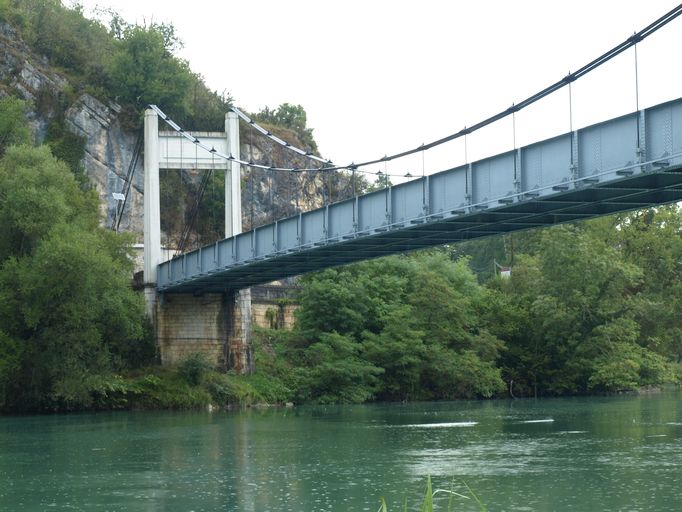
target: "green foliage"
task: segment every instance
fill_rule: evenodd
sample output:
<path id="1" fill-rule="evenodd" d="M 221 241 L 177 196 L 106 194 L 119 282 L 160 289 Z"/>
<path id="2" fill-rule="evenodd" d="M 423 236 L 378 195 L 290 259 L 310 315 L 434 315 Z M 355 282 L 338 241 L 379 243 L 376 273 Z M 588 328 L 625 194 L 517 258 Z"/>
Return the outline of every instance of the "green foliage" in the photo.
<path id="1" fill-rule="evenodd" d="M 8 405 L 10 393 L 20 371 L 23 357 L 22 352 L 24 348 L 21 342 L 12 338 L 0 330 L 0 411 Z"/>
<path id="2" fill-rule="evenodd" d="M 10 0 L 0 0 L 0 20 L 5 21 L 7 21 L 11 12 L 11 7 Z"/>
<path id="3" fill-rule="evenodd" d="M 205 374 L 214 369 L 214 366 L 203 353 L 192 353 L 179 364 L 179 372 L 185 379 L 189 385 L 196 386 L 200 384 Z"/>
<path id="4" fill-rule="evenodd" d="M 433 512 L 433 493 L 431 480 L 430 476 L 427 476 L 427 481 L 424 498 L 422 504 L 420 508 L 420 512 Z"/>
<path id="5" fill-rule="evenodd" d="M 676 205 L 613 216 L 582 223 L 477 240 L 408 257 L 393 257 L 322 272 L 304 278 L 296 328 L 291 332 L 257 332 L 256 360 L 259 373 L 248 378 L 217 374 L 199 360 L 187 361 L 181 371 L 147 375 L 135 380 L 118 377 L 118 371 L 154 362 L 155 351 L 148 325 L 143 325 L 140 300 L 128 289 L 129 264 L 125 239 L 99 229 L 97 195 L 81 190 L 84 141 L 65 128 L 63 114 L 79 92 L 86 91 L 121 102 L 130 127 L 139 127 L 141 106 L 155 102 L 187 129 L 220 130 L 231 98 L 211 92 L 185 62 L 173 55 L 182 46 L 171 24 L 130 25 L 112 11 L 103 11 L 103 21 L 84 19 L 81 7 L 66 8 L 59 0 L 0 0 L 0 18 L 14 25 L 29 44 L 67 75 L 72 84 L 61 91 L 38 90 L 34 108 L 52 119 L 45 138 L 50 149 L 19 147 L 30 142 L 23 102 L 10 98 L 0 99 L 0 353 L 0 409 L 157 406 L 162 407 L 200 407 L 210 402 L 243 404 L 296 400 L 317 402 L 491 397 L 510 387 L 516 395 L 618 392 L 678 381 L 682 350 L 682 218 Z M 161 182 L 165 233 L 179 233 L 197 184 L 172 172 Z M 312 151 L 317 151 L 303 106 L 285 103 L 274 109 L 265 108 L 253 118 L 287 132 L 287 137 Z M 196 241 L 212 242 L 223 230 L 223 173 L 217 173 L 209 184 L 198 219 Z M 511 280 L 496 277 L 495 263 L 513 266 Z M 380 186 L 356 177 L 358 191 Z M 179 190 L 192 192 L 185 203 Z"/>
<path id="6" fill-rule="evenodd" d="M 313 130 L 307 127 L 307 115 L 304 108 L 300 105 L 293 105 L 288 103 L 284 103 L 274 109 L 266 107 L 253 116 L 259 122 L 290 129 L 295 132 L 298 137 L 305 147 L 313 152 L 317 152 L 317 145 L 313 137 Z"/>
<path id="7" fill-rule="evenodd" d="M 39 241 L 47 236 L 54 226 L 62 224 L 78 225 L 84 229 L 95 229 L 98 222 L 97 197 L 92 193 L 83 193 L 66 166 L 54 158 L 47 147 L 36 148 L 17 147 L 9 149 L 0 163 L 0 213 L 4 221 L 0 224 L 0 264 L 10 256 L 23 256 L 33 253 Z"/>
<path id="8" fill-rule="evenodd" d="M 469 500 L 473 500 L 476 504 L 479 511 L 485 512 L 487 509 L 481 500 L 473 491 L 466 482 L 462 482 L 467 491 L 469 496 L 453 491 L 455 490 L 438 489 L 434 490 L 430 476 L 428 475 L 424 492 L 424 496 L 419 507 L 419 512 L 432 512 L 437 509 L 436 505 L 436 496 L 440 494 L 444 494 L 448 496 L 447 512 L 455 510 L 454 506 L 455 498 L 459 498 Z M 389 512 L 389 507 L 383 496 L 380 500 L 380 506 L 377 512 Z M 407 512 L 408 508 L 407 503 L 407 499 L 405 499 L 403 510 Z"/>
<path id="9" fill-rule="evenodd" d="M 386 326 L 379 334 L 368 331 L 363 332 L 362 347 L 364 356 L 377 367 L 384 370 L 377 392 L 382 397 L 395 400 L 406 400 L 420 398 L 422 391 L 420 387 L 424 363 L 429 351 L 424 341 L 424 332 L 416 329 L 412 308 L 406 305 L 389 312 L 382 320 Z"/>
<path id="10" fill-rule="evenodd" d="M 86 141 L 84 137 L 75 134 L 68 129 L 61 116 L 49 122 L 45 142 L 50 148 L 53 155 L 58 159 L 67 164 L 82 187 L 86 187 L 88 183 L 83 166 L 81 162 L 85 154 L 85 145 Z"/>
<path id="11" fill-rule="evenodd" d="M 212 403 L 219 405 L 232 405 L 247 406 L 261 404 L 281 404 L 292 400 L 292 391 L 278 379 L 262 372 L 248 376 L 237 376 L 227 373 L 212 372 L 206 375 L 203 384 L 212 397 Z"/>
<path id="12" fill-rule="evenodd" d="M 626 391 L 649 385 L 659 385 L 676 380 L 671 362 L 679 357 L 678 335 L 679 323 L 675 311 L 676 299 L 665 300 L 679 284 L 674 254 L 681 256 L 679 212 L 665 209 L 606 218 L 571 226 L 561 226 L 537 233 L 531 256 L 519 255 L 510 280 L 491 282 L 491 288 L 501 292 L 504 299 L 500 303 L 510 324 L 505 333 L 494 327 L 493 331 L 505 337 L 508 349 L 502 361 L 505 380 L 513 381 L 517 394 L 564 394 Z M 652 314 L 657 323 L 650 322 Z"/>
<path id="13" fill-rule="evenodd" d="M 0 214 L 5 220 L 0 226 L 0 320 L 4 333 L 0 341 L 3 357 L 2 371 L 5 383 L 0 403 L 7 409 L 74 409 L 93 406 L 92 378 L 134 364 L 128 358 L 137 352 L 129 347 L 144 342 L 142 299 L 129 288 L 131 265 L 127 248 L 129 240 L 98 227 L 98 203 L 94 193 L 81 190 L 67 166 L 53 157 L 48 148 L 15 147 L 10 147 L 0 162 Z"/>
<path id="14" fill-rule="evenodd" d="M 382 370 L 360 357 L 360 347 L 352 338 L 333 332 L 321 334 L 319 340 L 313 343 L 305 349 L 306 370 L 302 388 L 299 392 L 299 396 L 321 403 L 359 403 L 373 398 L 375 385 L 377 381 L 376 376 L 380 374 Z"/>
<path id="15" fill-rule="evenodd" d="M 266 364 L 268 371 L 276 371 L 296 393 L 297 401 L 336 402 L 359 402 L 373 399 L 404 400 L 495 396 L 504 386 L 495 363 L 503 349 L 503 342 L 485 329 L 477 310 L 487 292 L 479 285 L 464 261 L 452 262 L 441 252 L 432 252 L 410 257 L 396 256 L 325 271 L 305 277 L 295 330 L 287 335 L 265 330 L 259 334 L 261 338 L 268 338 Z M 257 359 L 258 369 L 264 364 Z"/>
<path id="16" fill-rule="evenodd" d="M 129 342 L 124 341 L 112 347 L 115 366 L 119 368 L 125 368 L 134 369 L 154 365 L 159 363 L 156 343 L 154 333 L 153 326 L 149 318 L 145 317 L 141 321 L 141 336 Z"/>
<path id="17" fill-rule="evenodd" d="M 26 116 L 26 106 L 24 102 L 16 98 L 10 97 L 0 99 L 0 157 L 4 154 L 7 148 L 12 145 L 30 144 L 30 134 L 27 123 Z"/>
<path id="18" fill-rule="evenodd" d="M 204 408 L 212 402 L 211 395 L 203 386 L 191 386 L 180 372 L 170 369 L 154 369 L 137 378 L 128 378 L 135 392 L 128 395 L 128 407 L 136 409 L 197 409 Z"/>
<path id="19" fill-rule="evenodd" d="M 627 319 L 622 320 L 596 328 L 594 336 L 589 340 L 598 351 L 592 355 L 591 367 L 592 371 L 587 383 L 590 390 L 613 392 L 628 391 L 635 390 L 642 386 L 652 385 L 673 382 L 675 378 L 672 366 L 666 362 L 665 358 L 637 344 L 639 333 L 638 326 L 633 320 Z"/>
<path id="20" fill-rule="evenodd" d="M 36 52 L 47 57 L 52 65 L 59 67 L 61 72 L 69 77 L 70 82 L 77 92 L 86 91 L 105 100 L 114 99 L 123 105 L 122 122 L 131 129 L 140 125 L 139 111 L 148 103 L 157 103 L 188 129 L 216 130 L 224 127 L 224 114 L 232 98 L 209 91 L 201 76 L 191 72 L 186 62 L 173 55 L 183 46 L 171 24 L 132 25 L 111 9 L 98 9 L 99 19 L 86 19 L 79 3 L 69 8 L 57 0 L 1 0 L 0 5 L 0 18 L 13 24 L 23 37 Z M 43 105 L 45 98 L 40 91 L 36 107 L 44 111 L 45 106 L 55 107 L 54 103 Z M 60 105 L 61 113 L 67 107 Z"/>
<path id="21" fill-rule="evenodd" d="M 122 101 L 139 109 L 150 103 L 158 104 L 169 112 L 184 118 L 188 113 L 188 108 L 185 102 L 185 94 L 191 83 L 191 73 L 186 62 L 174 57 L 171 52 L 173 47 L 172 27 L 161 24 L 152 24 L 148 27 L 136 26 L 127 26 L 123 32 L 123 38 L 117 42 L 117 50 L 109 65 L 108 73 L 111 80 L 111 92 Z"/>
<path id="22" fill-rule="evenodd" d="M 186 195 L 178 191 L 186 190 L 186 186 L 183 182 L 181 173 L 177 172 L 162 172 L 160 175 L 160 201 L 162 210 L 161 221 L 161 231 L 167 234 L 171 238 L 179 238 L 182 232 L 185 220 L 185 201 Z M 166 240 L 166 244 L 173 246 L 177 244 L 177 240 L 171 242 Z"/>
<path id="23" fill-rule="evenodd" d="M 209 244 L 224 237 L 224 213 L 225 209 L 224 202 L 225 173 L 216 171 L 212 173 L 207 184 L 200 207 L 196 225 L 198 242 L 201 245 Z M 196 199 L 192 197 L 193 202 Z"/>
<path id="24" fill-rule="evenodd" d="M 137 382 L 124 379 L 121 375 L 111 374 L 93 375 L 89 377 L 86 383 L 86 387 L 90 395 L 92 407 L 96 409 L 124 409 L 128 407 L 130 402 L 130 397 L 138 395 L 142 392 L 142 388 Z"/>
<path id="25" fill-rule="evenodd" d="M 168 243 L 172 245 L 177 244 L 184 227 L 189 220 L 191 210 L 197 199 L 198 191 L 198 185 L 195 180 L 188 179 L 188 175 L 174 171 L 170 171 L 162 174 L 160 181 L 160 189 L 162 213 L 161 220 L 161 229 L 169 238 Z M 197 246 L 208 244 L 224 237 L 224 186 L 225 172 L 213 172 L 207 184 L 195 224 L 196 233 L 192 240 Z"/>
<path id="26" fill-rule="evenodd" d="M 528 233 L 516 241 L 512 279 L 492 278 L 482 287 L 468 267 L 472 259 L 448 259 L 448 250 L 433 250 L 406 257 L 395 256 L 325 271 L 304 277 L 295 330 L 289 334 L 264 331 L 258 337 L 268 340 L 257 363 L 294 390 L 297 401 L 345 402 L 373 399 L 400 400 L 474 398 L 501 396 L 508 390 L 516 396 L 619 392 L 677 382 L 682 336 L 677 291 L 682 291 L 682 222 L 676 206 Z"/>
<path id="27" fill-rule="evenodd" d="M 39 52 L 48 57 L 53 64 L 84 78 L 91 76 L 91 70 L 101 62 L 111 50 L 111 40 L 105 27 L 98 22 L 84 18 L 81 10 L 77 5 L 74 9 L 65 8 L 59 0 L 20 0 L 13 2 L 13 11 L 25 21 L 21 28 L 23 37 Z"/>
<path id="28" fill-rule="evenodd" d="M 203 409 L 210 405 L 221 407 L 244 406 L 263 404 L 281 404 L 291 400 L 291 391 L 283 386 L 281 382 L 266 375 L 239 376 L 229 373 L 221 373 L 207 367 L 202 367 L 200 377 L 195 384 L 188 382 L 186 370 L 181 367 L 171 368 L 151 367 L 121 374 L 90 375 L 82 385 L 76 385 L 74 381 L 65 382 L 61 391 L 62 395 L 66 395 L 70 386 L 86 395 L 80 400 L 87 400 L 87 409 Z"/>

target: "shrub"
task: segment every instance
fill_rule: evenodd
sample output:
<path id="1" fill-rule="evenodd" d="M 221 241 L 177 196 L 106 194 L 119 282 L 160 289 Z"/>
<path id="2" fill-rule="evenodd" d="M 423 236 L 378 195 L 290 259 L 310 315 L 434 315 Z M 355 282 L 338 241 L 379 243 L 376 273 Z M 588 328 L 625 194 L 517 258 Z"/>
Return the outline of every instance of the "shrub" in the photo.
<path id="1" fill-rule="evenodd" d="M 185 360 L 180 363 L 179 367 L 179 371 L 183 378 L 192 386 L 196 386 L 200 384 L 205 374 L 214 369 L 214 366 L 203 353 L 192 353 Z"/>

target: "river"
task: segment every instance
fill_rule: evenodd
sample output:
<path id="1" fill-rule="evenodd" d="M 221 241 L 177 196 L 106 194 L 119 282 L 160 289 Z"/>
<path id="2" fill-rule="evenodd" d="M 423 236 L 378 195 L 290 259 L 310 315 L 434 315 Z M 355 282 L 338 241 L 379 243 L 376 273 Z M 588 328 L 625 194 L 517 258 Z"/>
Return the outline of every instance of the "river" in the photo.
<path id="1" fill-rule="evenodd" d="M 390 510 L 399 511 L 405 497 L 415 510 L 429 474 L 436 488 L 449 488 L 468 496 L 467 484 L 491 511 L 578 510 L 676 511 L 682 509 L 682 393 L 674 392 L 653 395 L 592 398 L 307 407 L 220 412 L 125 412 L 0 418 L 0 511 L 78 510 L 83 511 L 377 511 L 380 496 L 386 496 Z M 480 510 L 473 499 L 455 498 L 455 511 Z M 447 510 L 447 497 L 436 498 L 436 510 Z"/>

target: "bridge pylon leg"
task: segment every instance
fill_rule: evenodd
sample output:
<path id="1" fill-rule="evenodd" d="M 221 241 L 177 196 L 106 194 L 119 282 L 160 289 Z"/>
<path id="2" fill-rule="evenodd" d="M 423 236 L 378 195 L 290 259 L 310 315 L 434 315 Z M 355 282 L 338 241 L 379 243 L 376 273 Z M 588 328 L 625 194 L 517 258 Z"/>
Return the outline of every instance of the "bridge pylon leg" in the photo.
<path id="1" fill-rule="evenodd" d="M 255 365 L 251 335 L 252 331 L 252 321 L 251 290 L 249 288 L 226 293 L 227 335 L 226 352 L 225 359 L 228 369 L 234 370 L 238 374 L 250 374 L 254 372 Z"/>

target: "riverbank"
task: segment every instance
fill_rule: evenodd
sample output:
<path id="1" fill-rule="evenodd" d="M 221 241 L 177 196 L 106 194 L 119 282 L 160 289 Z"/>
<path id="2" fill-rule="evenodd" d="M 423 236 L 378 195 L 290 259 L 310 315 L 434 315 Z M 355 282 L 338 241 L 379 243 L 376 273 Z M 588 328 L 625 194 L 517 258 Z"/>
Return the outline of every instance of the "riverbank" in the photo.
<path id="1" fill-rule="evenodd" d="M 231 372 L 221 372 L 212 367 L 201 357 L 192 357 L 177 367 L 147 367 L 124 375 L 94 376 L 86 382 L 92 400 L 80 403 L 77 407 L 65 402 L 48 411 L 40 410 L 4 411 L 27 413 L 54 412 L 137 411 L 197 411 L 204 410 L 213 411 L 252 408 L 291 407 L 295 405 L 315 405 L 312 401 L 294 401 L 298 391 L 289 387 L 279 378 L 261 373 L 250 375 L 236 375 Z M 585 396 L 594 398 L 623 396 L 656 395 L 666 391 L 680 390 L 679 386 L 656 387 L 646 386 L 639 389 L 614 393 L 597 393 Z M 366 403 L 393 404 L 397 402 L 367 400 Z M 511 403 L 516 402 L 518 397 L 499 396 L 493 397 L 499 399 L 512 398 Z M 339 403 L 326 405 L 343 405 Z M 410 403 L 421 403 L 417 400 Z M 540 397 L 549 399 L 554 397 Z"/>
<path id="2" fill-rule="evenodd" d="M 282 405 L 291 404 L 291 392 L 279 383 L 260 374 L 245 376 L 238 376 L 231 373 L 224 373 L 211 369 L 203 368 L 201 360 L 191 359 L 181 366 L 172 368 L 155 367 L 142 369 L 126 375 L 114 375 L 93 379 L 89 386 L 92 399 L 85 407 L 72 408 L 65 404 L 54 412 L 61 412 L 73 410 L 85 411 L 124 410 L 214 410 L 266 405 Z"/>

